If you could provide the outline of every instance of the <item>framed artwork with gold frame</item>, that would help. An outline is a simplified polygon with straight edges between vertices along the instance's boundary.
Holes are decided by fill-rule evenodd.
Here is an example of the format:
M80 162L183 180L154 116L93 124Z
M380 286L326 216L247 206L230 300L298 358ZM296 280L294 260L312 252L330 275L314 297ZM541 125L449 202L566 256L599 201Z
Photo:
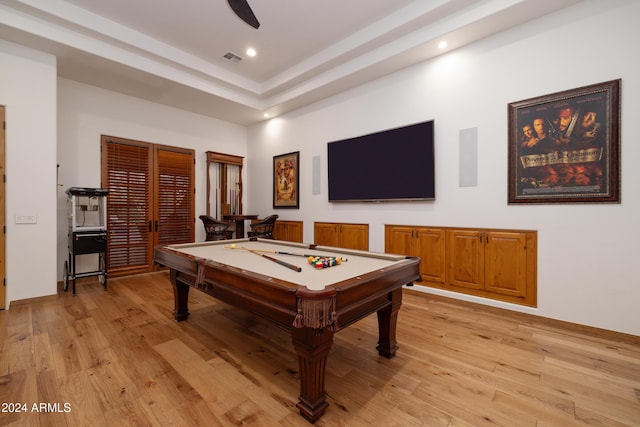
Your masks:
M293 152L273 157L273 208L299 208L299 152Z
M619 79L511 103L508 106L509 138L508 203L620 203L620 171L620 79Z

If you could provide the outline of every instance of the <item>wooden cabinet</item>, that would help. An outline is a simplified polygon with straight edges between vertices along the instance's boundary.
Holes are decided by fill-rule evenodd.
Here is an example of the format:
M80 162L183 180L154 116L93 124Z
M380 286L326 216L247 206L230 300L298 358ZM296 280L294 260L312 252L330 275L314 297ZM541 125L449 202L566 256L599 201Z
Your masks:
M369 246L369 224L331 223L320 222L314 222L314 243L318 245L331 246L343 248L362 250L368 250Z
M479 291L479 294L489 293L502 295L504 300L527 300L528 292L528 261L535 259L535 255L530 249L535 247L535 243L528 232L489 230L465 230L455 229L449 231L448 248L448 263L449 283L452 288L465 288Z
M446 253L445 249L446 235L445 230L438 228L422 227L400 226L385 226L385 252L390 253L413 255L421 258L420 271L423 281L427 281L432 286L443 288L445 286L446 272Z
M385 251L421 257L421 272L424 285L529 306L537 306L537 235L536 231L516 230L481 229L441 227L437 228L394 225L386 225L385 230Z
M447 253L447 258L448 282L449 286L470 289L482 289L484 281L484 271L485 267L484 256L483 232L478 230L456 230L448 230Z
M338 246L339 237L338 234L338 225L334 223L324 223L314 222L314 243L319 245L334 246Z
M277 220L274 227L274 239L300 243L303 242L303 222L299 221Z

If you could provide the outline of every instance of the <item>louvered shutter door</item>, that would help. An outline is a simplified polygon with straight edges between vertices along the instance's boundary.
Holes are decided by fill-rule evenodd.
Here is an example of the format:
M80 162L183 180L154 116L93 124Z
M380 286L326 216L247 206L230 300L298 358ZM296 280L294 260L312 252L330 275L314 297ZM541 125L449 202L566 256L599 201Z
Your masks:
M108 187L109 193L107 198L108 234L108 244L107 255L109 271L114 273L126 270L150 270L152 262L152 249L153 245L150 227L152 215L151 194L152 152L150 144L136 144L105 139L103 143L103 186Z
M156 197L158 225L157 244L170 244L194 242L195 215L194 210L194 156L193 152L188 153L175 151L158 146L156 153L157 165L156 171L157 187L157 197Z
M114 137L102 136L102 186L109 189L107 200L107 219L108 233L107 256L109 274L120 275L154 271L153 256L153 246L160 244L169 244L193 242L195 237L195 216L194 183L195 177L194 150L160 145Z

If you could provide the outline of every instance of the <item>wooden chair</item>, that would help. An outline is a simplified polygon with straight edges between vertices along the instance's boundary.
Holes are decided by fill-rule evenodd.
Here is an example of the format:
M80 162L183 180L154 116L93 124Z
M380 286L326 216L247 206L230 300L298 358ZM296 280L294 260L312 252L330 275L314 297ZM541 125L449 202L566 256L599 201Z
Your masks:
M229 223L218 220L210 216L206 215L200 215L199 217L203 223L205 229L206 235L206 241L211 241L233 239L233 225Z
M274 226L277 219L279 215L273 215L257 221L250 224L251 231L247 233L248 237L257 237L269 239L274 239L273 234Z

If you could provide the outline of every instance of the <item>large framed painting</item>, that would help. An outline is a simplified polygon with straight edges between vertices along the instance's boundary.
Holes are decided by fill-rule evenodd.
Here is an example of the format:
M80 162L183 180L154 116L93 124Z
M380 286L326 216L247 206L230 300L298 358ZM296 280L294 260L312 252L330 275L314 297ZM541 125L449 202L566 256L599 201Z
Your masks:
M508 200L509 204L524 203L620 203L620 139L619 135L620 119L620 79L511 103L508 106L509 137Z
M273 174L274 178L273 187L273 208L299 208L299 152L294 152L273 157Z

